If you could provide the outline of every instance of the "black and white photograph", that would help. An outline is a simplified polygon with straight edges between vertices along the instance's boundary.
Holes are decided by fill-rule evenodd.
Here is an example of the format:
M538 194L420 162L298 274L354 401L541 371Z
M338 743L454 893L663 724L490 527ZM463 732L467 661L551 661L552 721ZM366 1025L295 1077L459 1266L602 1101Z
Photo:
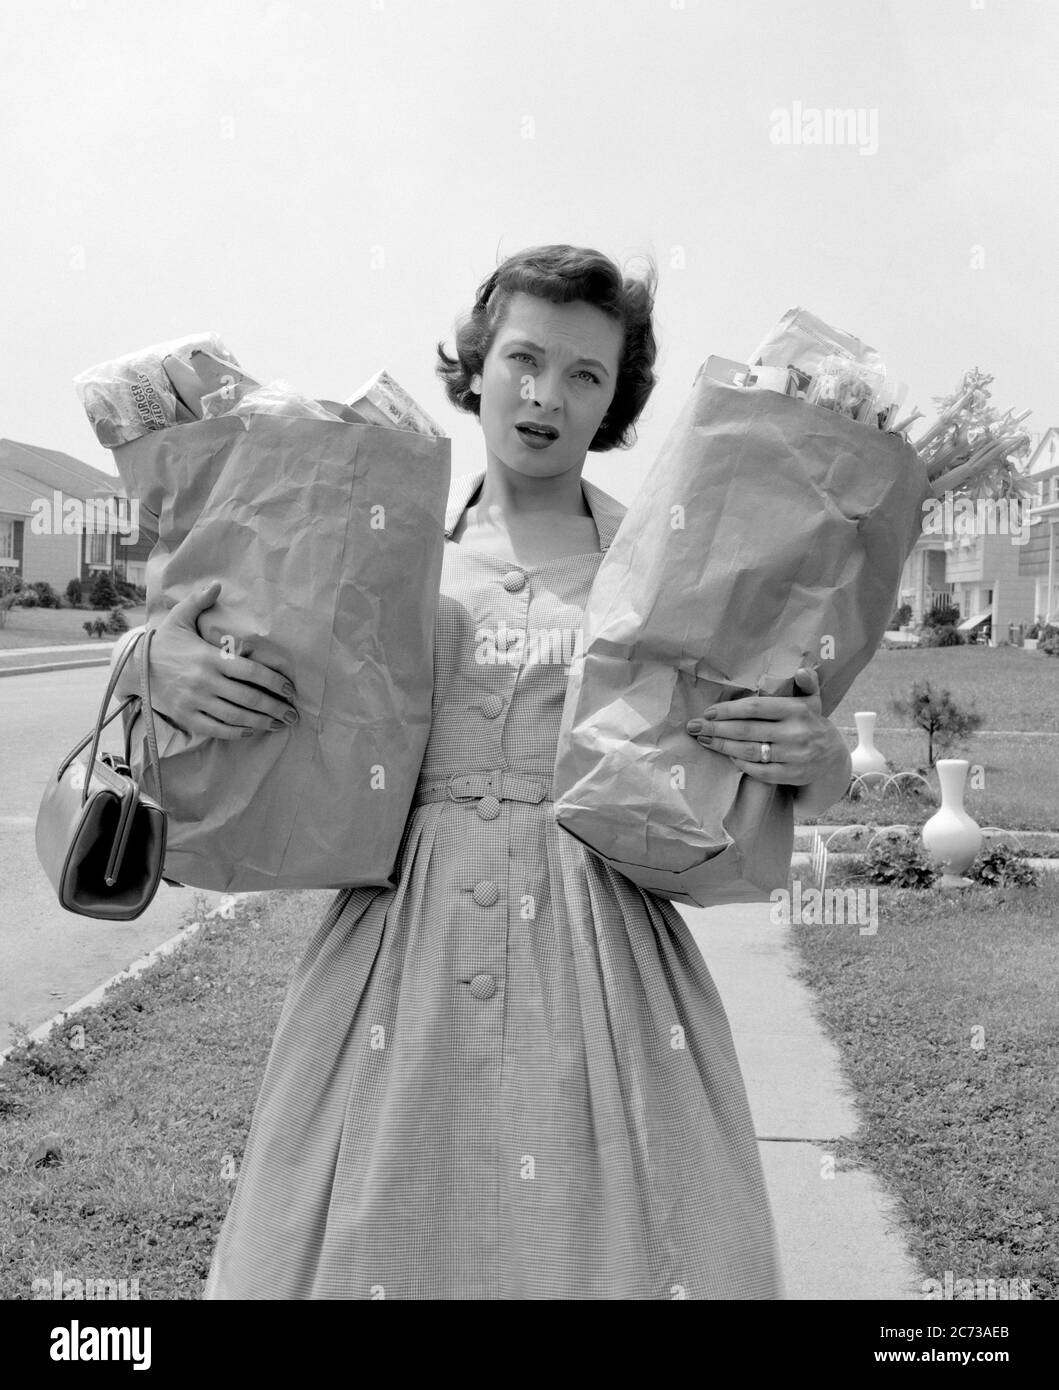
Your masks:
M0 0L3 329L0 342L0 1317L28 1364L179 1372L211 1365L188 1339L222 1329L269 1364L259 1312L163 1306L261 1301L770 1302L793 1306L707 1325L709 1349L852 1370L884 1362L1028 1363L1039 1303L1059 1298L1059 291L1055 257L1059 8L1028 0L211 0Z

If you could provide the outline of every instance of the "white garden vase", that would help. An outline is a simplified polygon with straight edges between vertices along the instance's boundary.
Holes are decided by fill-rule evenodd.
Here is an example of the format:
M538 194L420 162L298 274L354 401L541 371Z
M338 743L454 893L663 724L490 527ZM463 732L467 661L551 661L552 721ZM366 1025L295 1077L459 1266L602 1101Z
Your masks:
M940 783L942 803L939 809L925 824L922 831L923 844L933 862L944 871L940 883L940 887L966 887L971 881L963 876L981 847L984 838L979 826L964 809L964 789L969 763L963 759L940 759L935 764Z
M853 775L862 777L867 786L877 786L886 775L887 763L885 756L876 748L874 741L874 728L877 716L876 712L859 712L854 714L858 735L858 743L851 755L851 769Z

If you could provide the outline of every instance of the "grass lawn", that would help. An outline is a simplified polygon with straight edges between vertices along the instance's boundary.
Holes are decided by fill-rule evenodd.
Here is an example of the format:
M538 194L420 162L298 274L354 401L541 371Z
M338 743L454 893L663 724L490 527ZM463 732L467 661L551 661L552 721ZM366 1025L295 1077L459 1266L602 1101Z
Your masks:
M30 1299L34 1278L52 1279L55 1269L77 1279L138 1279L141 1299L198 1299L227 1206L285 990L297 957L336 894L325 890L248 899L236 906L234 920L209 919L183 948L138 979L119 984L99 1008L74 1016L55 1042L14 1052L0 1071L0 1299ZM63 1150L61 1164L37 1167L30 1162L36 1147L53 1134ZM84 1027L83 1048L71 1047L77 1023Z
M839 726L853 728L855 711L870 710L878 713L877 730L902 725L888 705L893 697L907 698L914 680L928 679L937 688L948 688L956 701L973 707L984 716L982 729L1049 732L1059 734L1059 658L1015 648L974 645L950 648L879 650L830 717ZM888 753L886 741L880 737L879 745Z
M15 606L8 613L5 626L0 629L0 653L7 649L40 646L56 646L99 641L101 646L115 641L114 634L105 634L101 640L86 634L83 627L84 622L107 617L107 612L87 609L58 609L26 608ZM143 623L146 610L145 604L123 610L129 628Z
M987 738L972 736L966 745L948 755L966 758L971 765L965 785L965 809L982 826L998 826L1016 830L1059 831L1059 735L1055 739ZM798 818L802 824L891 823L904 822L921 824L940 806L940 791L936 771L926 774L934 796L929 799L923 796L844 798L817 817ZM926 735L883 729L877 731L876 746L887 757L893 770L926 769ZM977 767L982 771L973 780L982 784L972 785L972 770ZM849 735L846 740L852 749L856 741Z
M864 1123L856 1138L840 1144L842 1159L870 1166L898 1201L908 1241L926 1277L1027 1279L1033 1299L1059 1299L1059 1108L1056 1104L1059 1069L1059 993L1055 988L1055 963L1059 937L1059 880L1052 874L1036 889L969 889L962 895L880 888L878 934L863 937L851 926L795 925L791 928L804 979L816 995L819 1018L837 1044Z

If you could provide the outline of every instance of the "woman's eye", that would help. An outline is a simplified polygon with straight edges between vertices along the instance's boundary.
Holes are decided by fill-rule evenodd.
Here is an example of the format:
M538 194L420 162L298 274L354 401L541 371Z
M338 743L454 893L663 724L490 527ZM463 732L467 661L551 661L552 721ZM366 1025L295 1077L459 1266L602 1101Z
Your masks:
M530 354L522 351L516 351L511 354L512 359L525 358L531 361L533 360Z
M581 369L578 375L586 376L593 382L596 384L600 384L600 380L598 376L587 369Z

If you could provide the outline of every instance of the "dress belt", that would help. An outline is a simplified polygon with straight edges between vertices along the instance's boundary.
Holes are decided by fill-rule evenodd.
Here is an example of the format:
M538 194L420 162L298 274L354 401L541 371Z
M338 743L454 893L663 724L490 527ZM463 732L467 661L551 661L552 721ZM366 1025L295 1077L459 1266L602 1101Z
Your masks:
M455 801L478 799L490 795L500 800L512 800L534 803L552 799L552 777L534 776L499 769L490 771L465 774L454 774L448 777L424 780L417 785L412 805L451 799Z

